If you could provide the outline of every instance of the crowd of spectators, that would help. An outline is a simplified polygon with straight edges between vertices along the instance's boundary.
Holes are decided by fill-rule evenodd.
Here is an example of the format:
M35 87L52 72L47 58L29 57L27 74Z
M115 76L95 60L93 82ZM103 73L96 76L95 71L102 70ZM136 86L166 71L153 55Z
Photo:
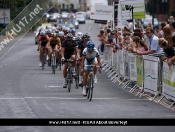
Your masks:
M148 23L148 25L146 29L137 28L133 30L128 26L126 25L122 30L121 28L122 31L117 30L117 26L113 31L109 26L105 26L102 30L101 29L97 36L99 41L101 42L101 50L103 50L105 46L106 47L111 47L113 52L116 53L118 49L122 49L123 48L138 55L162 54L162 60L167 61L168 65L171 66L175 61L175 21L173 15L169 17L168 22L162 22L159 27L159 29L154 29L151 23ZM145 35L143 32L144 29ZM156 30L156 34L155 35L155 30Z

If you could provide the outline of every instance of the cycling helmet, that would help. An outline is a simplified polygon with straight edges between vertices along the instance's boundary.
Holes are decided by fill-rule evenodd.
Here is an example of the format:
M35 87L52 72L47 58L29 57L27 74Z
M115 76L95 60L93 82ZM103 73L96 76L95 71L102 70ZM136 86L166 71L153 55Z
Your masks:
M75 30L71 30L70 32L71 34L75 34Z
M55 27L52 27L52 33L55 33L56 29Z
M51 32L51 30L49 28L47 31L46 29L46 34L50 34Z
M58 36L64 36L64 32L62 31L61 30L58 34Z
M73 37L71 33L68 33L65 38L67 40L73 40Z
M79 32L75 35L78 37L82 37L83 35L83 33Z
M73 25L68 26L72 29L73 29Z
M45 31L41 31L40 35L43 36L45 35Z
M92 41L88 41L86 45L87 48L90 49L94 49L95 45Z
M100 33L103 34L104 32L103 28L102 30L101 28Z
M55 33L59 33L59 30L56 30Z
M74 39L76 42L80 42L81 40L81 38L79 37L74 37Z
M53 33L52 36L52 37L56 38L57 37L57 33Z
M84 35L83 33L82 39L90 39L90 37L89 33L85 33Z

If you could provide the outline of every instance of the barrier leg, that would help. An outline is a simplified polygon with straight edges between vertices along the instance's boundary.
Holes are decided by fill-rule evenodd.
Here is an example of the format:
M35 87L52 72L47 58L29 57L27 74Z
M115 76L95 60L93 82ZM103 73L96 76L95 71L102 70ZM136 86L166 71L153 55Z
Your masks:
M139 98L142 97L143 93L144 95L144 90L140 95Z
M108 69L108 64L106 64L102 69L104 71L107 67Z
M121 88L125 89L131 82L132 81L127 81L126 85L125 85Z
M170 103L172 104L168 107L171 108L175 103L174 101L173 103Z
M115 69L111 74L108 75L109 79L114 73L116 73Z
M130 89L132 90L128 91L132 93L137 89L137 84L133 86L134 87Z
M166 96L162 96L160 100L158 100L158 104L162 99Z
M111 68L111 66L109 66L106 70L105 72L108 72Z
M114 71L113 67L107 74L108 78L110 74L114 72Z
M114 81L115 78L119 76L117 75L113 75L115 76L111 77L111 81Z
M126 79L124 77L123 81L122 81L118 84L121 85Z
M119 75L113 83L117 83L115 82L119 81L120 77Z
M160 94L158 93L149 101L151 102Z

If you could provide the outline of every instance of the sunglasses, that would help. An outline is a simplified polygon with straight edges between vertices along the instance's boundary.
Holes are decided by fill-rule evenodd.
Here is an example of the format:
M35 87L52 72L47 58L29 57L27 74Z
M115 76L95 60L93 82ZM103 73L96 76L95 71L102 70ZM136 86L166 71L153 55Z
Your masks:
M152 32L146 32L146 34L150 34Z

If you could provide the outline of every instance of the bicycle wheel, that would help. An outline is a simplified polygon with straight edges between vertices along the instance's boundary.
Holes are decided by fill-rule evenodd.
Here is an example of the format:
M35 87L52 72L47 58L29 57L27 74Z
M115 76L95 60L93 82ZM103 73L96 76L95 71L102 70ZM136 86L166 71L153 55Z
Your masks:
M71 85L72 81L71 83L72 78L71 75L72 77L71 70L69 68L68 77L67 83L68 85L68 89L69 93L71 89Z
M74 77L75 79L76 88L78 89L79 87L79 78L78 80L79 76L79 71L78 67L75 68L76 72L76 76Z
M42 55L43 53L42 58L42 71L44 68L46 57L44 49L43 51Z
M52 58L52 73L55 74L55 70L56 66L55 63L55 59L56 59L54 55Z
M87 85L86 90L87 99L89 99L90 95L90 79L88 75Z
M93 78L94 80L93 75L90 75L90 81L89 94L90 95L89 100L90 102L92 100L93 90L94 86L93 85L94 83Z
M61 54L60 54L58 59L59 71L61 71Z

